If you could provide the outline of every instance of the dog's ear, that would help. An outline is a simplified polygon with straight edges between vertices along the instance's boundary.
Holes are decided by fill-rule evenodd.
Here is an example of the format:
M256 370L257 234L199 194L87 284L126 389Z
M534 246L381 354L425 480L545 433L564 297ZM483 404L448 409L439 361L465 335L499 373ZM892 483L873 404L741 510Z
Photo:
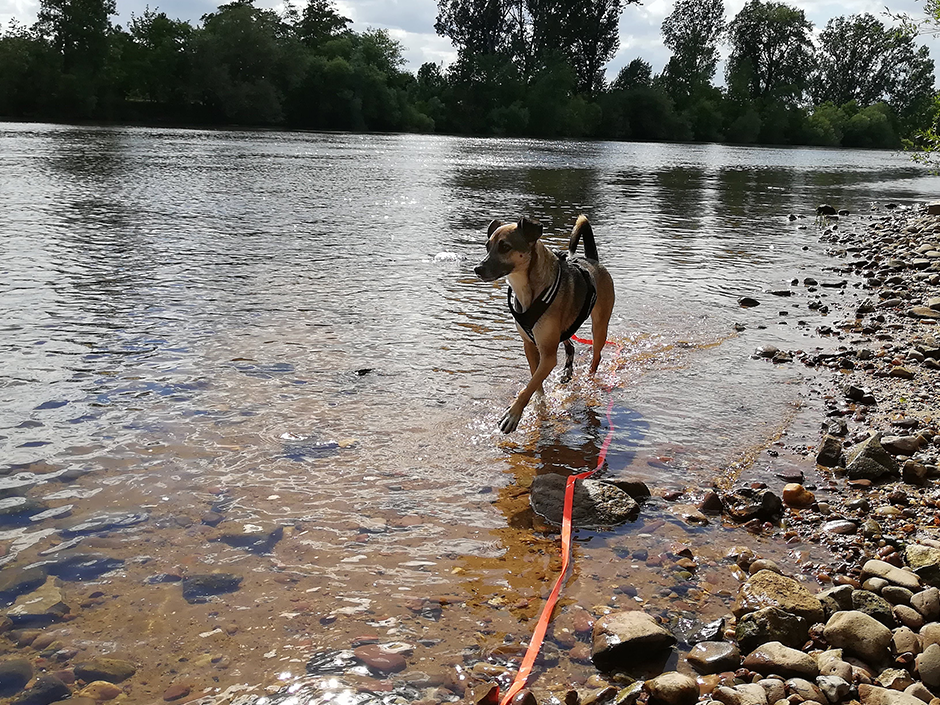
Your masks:
M493 232L500 227L501 227L502 223L501 221L494 219L489 224L487 231L487 235L488 237L492 236Z
M541 223L531 221L523 217L518 223L517 227L527 242L533 243L541 237L543 230Z

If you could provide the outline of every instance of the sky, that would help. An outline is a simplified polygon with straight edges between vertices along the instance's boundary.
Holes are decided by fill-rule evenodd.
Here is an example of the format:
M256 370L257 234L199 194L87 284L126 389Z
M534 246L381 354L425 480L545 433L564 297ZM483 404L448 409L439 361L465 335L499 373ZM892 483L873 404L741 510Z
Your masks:
M456 54L448 39L435 35L433 27L437 12L437 0L335 0L339 13L353 20L352 29L360 32L370 28L386 29L392 37L402 44L408 70L415 71L425 62L449 64ZM646 0L641 4L628 5L624 10L620 22L620 49L607 67L608 78L613 79L622 68L638 56L650 63L655 74L662 70L670 55L661 40L661 24L672 11L673 0ZM117 0L118 16L112 20L118 24L125 24L132 14L140 15L148 5L153 9L165 12L170 18L187 20L196 25L201 16L216 9L221 1L205 0ZM884 0L846 0L842 2L790 0L787 4L803 9L818 33L831 18L868 12L890 25ZM0 0L0 22L5 28L12 17L24 24L31 24L35 19L39 0ZM887 10L919 17L923 15L923 3L919 0L887 0ZM940 39L930 36L918 40L928 46L940 72ZM742 8L746 0L725 0L726 16L729 20ZM281 8L283 0L255 0L258 7ZM723 68L720 64L716 82L721 83ZM295 6L302 7L305 0L294 0Z

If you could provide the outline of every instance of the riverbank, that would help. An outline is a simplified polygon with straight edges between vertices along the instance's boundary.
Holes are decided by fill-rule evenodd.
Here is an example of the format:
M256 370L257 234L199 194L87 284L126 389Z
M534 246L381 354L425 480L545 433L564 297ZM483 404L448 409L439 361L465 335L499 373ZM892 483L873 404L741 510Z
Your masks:
M592 659L609 682L591 690L568 690L563 702L675 705L717 701L726 705L763 705L804 702L909 705L934 701L940 690L940 512L937 399L940 350L935 334L940 314L940 208L890 206L864 214L816 219L832 262L825 281L809 277L791 281L792 290L769 290L767 298L803 295L810 310L828 309L832 323L816 328L817 342L828 342L811 350L781 350L765 345L754 352L772 364L802 365L814 372L808 385L808 400L780 441L767 451L776 458L789 455L797 469L801 457L816 464L812 478L803 471L780 474L781 489L758 483L733 486L737 475L705 492L697 508L705 515L721 512L723 522L739 521L753 535L778 535L796 548L807 543L827 546L833 560L826 564L803 562L801 574L785 576L778 564L748 547L735 547L726 554L742 581L729 614L689 635L671 633L669 619L634 611L606 610L592 626ZM791 443L793 427L817 415L819 434L817 443ZM675 669L656 676L677 641L681 652ZM696 555L689 549L684 556L688 569L696 570ZM492 692L472 696L475 703L492 702ZM761 305L754 298L741 301L742 306ZM647 659L659 651L659 666Z

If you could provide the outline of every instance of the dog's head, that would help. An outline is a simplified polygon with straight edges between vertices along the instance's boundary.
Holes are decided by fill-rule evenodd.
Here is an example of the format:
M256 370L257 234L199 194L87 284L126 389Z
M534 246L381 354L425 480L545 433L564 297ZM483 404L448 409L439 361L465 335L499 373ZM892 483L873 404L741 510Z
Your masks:
M527 267L531 258L533 249L542 234L542 225L522 217L517 223L503 224L495 219L488 225L487 257L473 270L482 281L492 281Z

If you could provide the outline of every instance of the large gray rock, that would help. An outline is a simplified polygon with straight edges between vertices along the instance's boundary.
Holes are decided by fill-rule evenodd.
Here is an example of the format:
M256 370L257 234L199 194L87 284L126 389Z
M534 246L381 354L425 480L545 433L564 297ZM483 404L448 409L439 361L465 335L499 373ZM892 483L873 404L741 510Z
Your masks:
M584 479L575 481L572 511L572 524L576 527L590 527L613 526L635 520L639 512L639 505L628 492L612 483L599 480ZM567 478L559 474L551 473L534 477L530 490L530 504L534 512L551 524L562 525L565 491Z
M862 705L923 705L923 701L912 695L899 691L892 690L863 683L858 686L859 698Z
M816 678L819 674L819 669L815 658L796 649L785 646L779 642L770 642L760 645L746 657L743 662L744 667L765 675L773 674L788 677L798 676L809 678Z
M651 616L639 611L622 611L603 616L596 621L593 630L592 660L596 667L604 671L631 665L638 660L653 658L659 654L670 649L678 641L671 633L659 624Z
M694 678L673 671L662 674L646 682L645 686L649 693L651 703L662 705L694 705L699 698L699 688Z
M904 555L905 561L922 582L935 587L940 587L940 549L918 544L910 544L905 548Z
M901 470L895 458L881 446L880 441L882 434L877 432L848 451L846 458L846 470L848 479L863 479L876 480L887 474L898 474Z
M915 591L920 590L920 580L917 575L911 572L877 559L870 559L863 565L861 577L863 581L870 577L879 577L893 584Z
M749 578L742 586L732 607L732 612L739 618L748 613L767 607L777 607L787 612L805 618L810 625L822 621L824 614L822 604L800 583L793 579L768 570L761 570Z
M870 665L876 665L888 657L892 636L892 631L873 618L858 611L848 611L838 612L831 617L824 627L824 637L830 645L858 657Z
M800 648L807 641L809 625L807 620L776 607L768 607L745 615L738 620L735 632L735 637L741 649L747 653L762 644L776 641L792 648Z

